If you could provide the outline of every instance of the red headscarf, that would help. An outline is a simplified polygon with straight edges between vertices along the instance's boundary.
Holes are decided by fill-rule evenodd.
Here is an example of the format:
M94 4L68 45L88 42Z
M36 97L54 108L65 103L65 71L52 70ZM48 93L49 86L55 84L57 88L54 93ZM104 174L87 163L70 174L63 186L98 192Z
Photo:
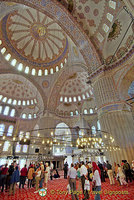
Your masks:
M94 174L95 170L99 170L98 171L101 178L101 170L100 169L95 162L92 162L93 170L93 174Z

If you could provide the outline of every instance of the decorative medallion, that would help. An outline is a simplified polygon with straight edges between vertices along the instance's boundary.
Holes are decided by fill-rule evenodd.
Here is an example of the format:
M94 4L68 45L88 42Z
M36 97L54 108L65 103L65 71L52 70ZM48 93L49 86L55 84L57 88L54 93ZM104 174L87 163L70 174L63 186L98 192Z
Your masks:
M23 65L18 69L21 71L31 72L34 67L35 72L33 75L47 75L50 73L52 74L60 70L67 61L68 53L68 42L67 38L65 34L59 25L53 20L44 14L34 9L30 8L29 9L25 9L14 11L3 18L0 24L1 28L0 35L1 44L1 48L5 47L6 51L2 54L6 55L8 50L11 56L10 60L16 59L16 68L19 63ZM40 73L39 70L43 70ZM26 68L28 65L28 69ZM47 70L47 72L44 71Z

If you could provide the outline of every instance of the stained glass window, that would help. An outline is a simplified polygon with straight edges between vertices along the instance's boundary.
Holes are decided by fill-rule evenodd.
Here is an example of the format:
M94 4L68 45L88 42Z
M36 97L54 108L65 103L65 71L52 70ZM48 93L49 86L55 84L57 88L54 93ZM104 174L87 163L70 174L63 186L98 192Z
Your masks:
M3 113L4 115L8 115L9 111L9 106L6 106Z
M26 153L27 153L28 147L28 145L23 145L23 152Z
M8 151L9 145L10 147L10 142L9 141L5 141L3 148L3 151Z
M16 147L15 152L18 153L21 151L21 145L19 143L18 141Z
M13 130L14 129L13 125L10 125L8 128L7 136L12 136Z
M15 115L15 109L12 109L10 115L12 117L16 116Z
M5 125L4 124L0 124L0 136L4 136L3 135L5 129Z

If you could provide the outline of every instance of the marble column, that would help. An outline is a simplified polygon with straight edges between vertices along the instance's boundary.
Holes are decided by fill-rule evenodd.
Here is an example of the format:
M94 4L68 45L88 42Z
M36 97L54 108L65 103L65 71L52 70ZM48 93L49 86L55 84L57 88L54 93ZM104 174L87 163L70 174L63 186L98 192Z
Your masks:
M110 144L113 145L110 141L110 137L111 135L114 139L114 144L115 146L119 146L121 150L115 150L112 148L105 151L105 153L107 157L112 163L116 162L121 164L121 160L126 160L130 162L134 159L134 121L132 115L132 113L128 104L120 98L119 93L115 85L114 86L114 81L111 75L104 73L106 74L102 74L95 79L93 81L94 94L97 108L98 110L98 117L100 122L101 128L101 130L107 132L108 137L106 140L104 137L105 134L102 132L103 138L105 143L109 143L110 148Z

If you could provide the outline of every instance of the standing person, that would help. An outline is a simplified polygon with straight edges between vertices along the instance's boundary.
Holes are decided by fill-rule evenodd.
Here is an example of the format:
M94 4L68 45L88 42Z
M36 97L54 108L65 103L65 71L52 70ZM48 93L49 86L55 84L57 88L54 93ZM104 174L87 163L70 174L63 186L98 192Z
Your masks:
M67 179L68 166L68 165L67 161L64 165L64 169L63 167L64 173L64 179Z
M127 184L128 182L128 177L131 183L132 181L132 176L130 166L128 162L126 161L128 160L124 160L124 163L123 168L126 178Z
M29 185L31 189L33 177L34 171L33 165L30 165L30 167L28 171L28 187L29 189Z
M92 182L95 193L95 200L101 200L100 196L101 186L101 173L100 169L95 162L92 162L93 170L93 178Z
M10 163L12 164L9 166L7 178L6 183L6 192L9 186L10 188L10 182L12 175L14 171L14 163Z
M15 169L15 170L12 174L11 178L10 183L9 195L13 194L12 193L12 191L14 196L16 188L16 183L20 181L20 175L19 170L17 165Z
M50 164L50 175L51 181L53 178L53 170L54 166L52 161Z
M114 177L113 176L112 165L108 163L110 162L106 161L107 162L106 166L107 170L107 172L110 182L111 185L115 184Z
M24 189L25 181L26 181L27 173L28 172L26 166L26 164L21 170L20 182L19 187L20 189L22 184L22 188Z
M42 188L43 187L44 175L44 167L43 162L40 163L41 171L41 179L39 183L39 188Z
M81 164L78 164L77 174L77 178L79 182L78 189L79 192L81 188L81 173L80 172L81 168Z
M82 160L81 170L80 168L81 177L82 191L83 189L84 199L82 200L86 200L89 199L89 194L87 190L84 190L85 180L87 179L88 173L87 168L85 166L83 161Z
M77 172L75 168L74 167L73 163L72 162L71 167L68 172L68 179L70 186L71 190L71 194L72 200L75 200L76 197L76 200L80 200L79 199L77 195L76 188L76 182Z
M2 168L1 173L2 189L1 192L5 191L4 190L4 186L6 182L8 170L7 164L4 165L6 166Z
M48 163L46 163L45 176L44 183L44 187L47 189L48 178L50 174L50 169L48 165Z
M35 173L36 173L36 178L35 176L36 184L36 191L33 193L37 193L38 191L39 186L39 182L41 178L41 167L38 167Z
M101 174L101 182L105 182L105 178L103 165L99 162L98 163L98 167L100 168Z
M122 169L118 163L117 177L119 177L120 185L128 185L126 181L125 180L125 176L122 170Z

